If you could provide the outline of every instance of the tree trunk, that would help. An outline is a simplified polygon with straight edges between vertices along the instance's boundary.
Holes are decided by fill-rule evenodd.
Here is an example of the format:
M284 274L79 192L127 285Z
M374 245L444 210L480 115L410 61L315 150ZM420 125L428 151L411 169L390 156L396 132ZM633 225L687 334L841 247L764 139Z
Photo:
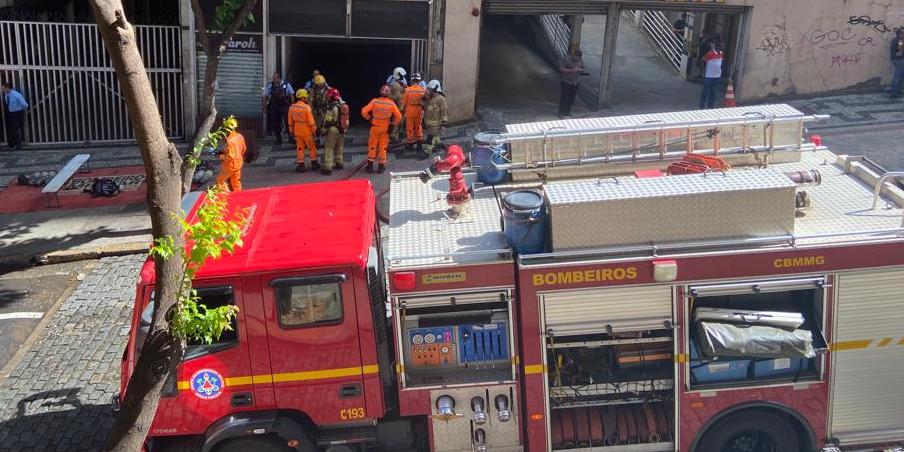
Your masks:
M120 0L91 0L92 8L107 51L116 70L122 96L125 100L143 159L148 185L147 200L154 238L173 236L176 248L183 247L182 232L176 216L180 209L181 185L180 171L182 160L175 146L168 141L146 71L137 47L134 29L127 20ZM183 264L180 253L175 253L168 259L155 259L156 278L155 303L150 333L127 389L121 411L112 428L105 450L130 451L140 450L154 416L164 381L175 369L182 355L184 345L170 335L166 314L175 306Z
M200 105L201 109L199 113L199 123L192 140L192 148L188 151L193 158L186 157L183 162L182 167L182 186L181 190L182 194L188 193L191 189L192 180L194 175L195 166L192 160L200 158L200 152L195 153L195 149L211 130L216 119L217 111L215 104L215 90L219 64L221 56L208 54L207 58L203 88Z

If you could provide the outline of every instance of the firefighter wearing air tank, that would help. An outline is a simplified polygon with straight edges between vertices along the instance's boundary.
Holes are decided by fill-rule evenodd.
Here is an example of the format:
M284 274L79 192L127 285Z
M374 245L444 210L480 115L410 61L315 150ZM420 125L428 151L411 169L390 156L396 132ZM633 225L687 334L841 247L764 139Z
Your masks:
M411 83L405 90L403 101L403 111L405 120L407 145L406 150L410 152L414 151L415 143L419 153L423 153L423 128L422 124L424 111L422 101L426 91L424 87L420 85L421 77L420 73L414 73L411 78Z
M403 67L397 67L394 70L392 75L388 78L387 83L390 87L390 97L396 104L400 111L403 109L403 99L407 83L405 79L407 73ZM401 126L394 128L390 137L392 141L398 141L400 137Z
M368 144L368 155L365 169L369 174L374 171L373 165L375 159L379 162L378 173L384 173L387 159L387 150L389 138L390 128L398 126L401 120L401 113L396 105L390 98L390 89L389 85L383 85L380 90L380 96L371 100L361 111L363 117L371 122L371 126Z
M244 137L237 131L238 123L235 118L231 116L224 121L224 127L229 131L225 141L225 147L223 151L219 153L219 158L222 162L221 170L216 179L216 187L222 191L241 191L242 187L241 182L241 170L243 166L246 147Z
M349 106L342 100L339 90L331 87L327 93L328 104L324 114L324 128L326 132L325 144L323 154L324 160L321 172L326 175L331 174L333 169L343 169L344 165L344 138L349 126Z
M328 104L327 93L330 88L323 75L318 74L313 77L313 85L310 90L310 104L315 121L318 130L326 132L323 126L324 115Z
M305 151L307 150L310 157L312 170L316 170L320 169L320 164L317 157L317 151L314 137L317 129L311 107L307 103L308 95L307 91L303 89L298 89L296 93L297 102L290 106L288 113L288 121L289 129L294 135L296 142L297 157L296 162L296 172L305 172Z
M418 159L426 159L432 153L435 146L441 142L441 136L444 128L447 124L448 120L446 98L439 81L434 79L428 83L427 90L423 102L425 112L426 140L423 151L418 151Z

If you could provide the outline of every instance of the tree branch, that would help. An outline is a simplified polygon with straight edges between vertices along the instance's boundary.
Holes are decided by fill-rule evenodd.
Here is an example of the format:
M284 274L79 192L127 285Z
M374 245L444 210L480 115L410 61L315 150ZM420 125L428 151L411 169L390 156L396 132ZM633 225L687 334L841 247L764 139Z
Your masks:
M221 55L225 50L227 44L232 38L245 21L251 9L256 5L258 0L246 0L244 6L239 10L236 13L231 24L223 31L219 44L216 50L218 55Z
M191 7L195 20L197 30L196 31L200 38L202 49L206 55L210 55L213 50L211 46L209 31L207 28L206 22L200 5L199 0L191 0Z

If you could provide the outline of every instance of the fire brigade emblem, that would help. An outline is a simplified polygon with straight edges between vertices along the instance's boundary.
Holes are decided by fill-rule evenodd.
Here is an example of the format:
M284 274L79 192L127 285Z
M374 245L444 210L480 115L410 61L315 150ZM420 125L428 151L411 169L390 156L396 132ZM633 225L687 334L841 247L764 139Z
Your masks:
M211 400L219 397L222 393L225 386L223 377L217 371L210 369L201 369L194 373L191 379L190 384L193 393L198 397L205 400Z

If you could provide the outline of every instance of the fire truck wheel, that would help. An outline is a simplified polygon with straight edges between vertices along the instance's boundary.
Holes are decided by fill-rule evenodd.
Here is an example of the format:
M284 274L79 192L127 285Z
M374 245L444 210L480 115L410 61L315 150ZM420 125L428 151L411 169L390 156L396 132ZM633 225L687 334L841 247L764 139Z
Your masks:
M215 449L215 452L247 452L251 451L260 452L288 452L296 450L305 451L315 451L313 444L305 438L303 442L299 445L297 449L289 448L286 441L275 436L269 435L264 436L236 438L226 441Z
M719 451L724 452L800 452L800 441L794 427L782 416L765 411L757 410L745 410L727 416L710 426L695 448L699 452Z

